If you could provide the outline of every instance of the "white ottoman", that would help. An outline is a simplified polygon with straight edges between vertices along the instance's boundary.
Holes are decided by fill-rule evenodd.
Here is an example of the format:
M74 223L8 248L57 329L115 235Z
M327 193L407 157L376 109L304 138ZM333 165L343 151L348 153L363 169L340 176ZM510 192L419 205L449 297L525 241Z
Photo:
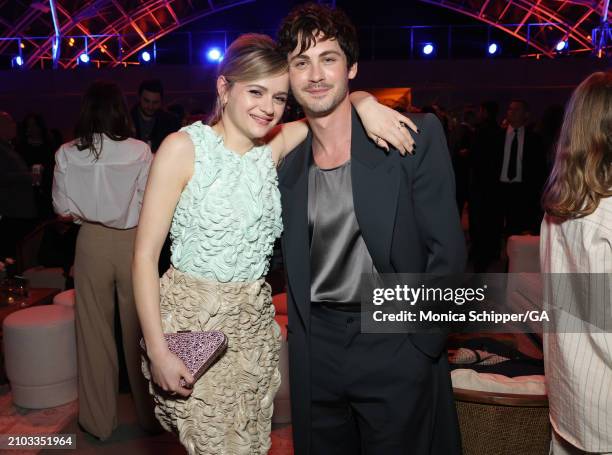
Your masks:
M75 289L70 289L57 294L53 299L53 304L67 306L73 308L75 304Z
M11 314L3 321L3 338L6 374L10 382L14 404L23 408L40 409L58 406L77 399L77 370L74 308L58 305L44 305L21 310Z

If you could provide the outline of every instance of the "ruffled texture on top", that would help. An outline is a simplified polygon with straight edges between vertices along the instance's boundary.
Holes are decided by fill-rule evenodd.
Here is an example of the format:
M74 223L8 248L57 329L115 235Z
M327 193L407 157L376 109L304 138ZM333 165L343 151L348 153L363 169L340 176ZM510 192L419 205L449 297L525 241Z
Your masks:
M194 173L181 195L174 214L170 231L172 242L172 264L177 270L222 282L251 281L259 279L267 273L275 239L279 237L282 231L280 194L276 169L268 146L255 147L242 156L224 147L222 138L210 126L197 122L180 130L190 134L195 150L195 160Z

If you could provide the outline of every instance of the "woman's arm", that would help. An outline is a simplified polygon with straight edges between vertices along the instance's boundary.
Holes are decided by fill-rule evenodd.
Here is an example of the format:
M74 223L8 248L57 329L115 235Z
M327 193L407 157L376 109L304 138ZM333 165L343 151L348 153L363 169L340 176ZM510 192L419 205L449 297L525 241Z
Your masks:
M415 134L419 132L417 127L409 118L394 110L378 102L374 96L364 91L357 91L350 94L351 102L354 106L362 122L368 136L380 147L389 150L389 143L403 155L407 153L413 154L414 142L411 134L408 130L409 127Z
M397 149L401 154L412 153L414 142L407 128L417 132L417 128L411 120L398 112L377 102L376 98L366 92L358 91L350 94L350 99L363 123L367 134L378 146L387 150L389 149L388 142ZM301 120L278 125L268 136L268 143L272 150L272 155L276 165L289 153L306 138L309 129L305 118Z
M56 163L54 169L54 175L52 187L52 200L55 213L64 219L72 216L70 212L66 188L66 164L64 154L63 147L59 148L55 155L55 159Z
M147 183L150 170L153 159L153 155L148 145L144 144L143 158L142 160L146 163L141 170L138 176L137 181L137 192L141 202L142 207L142 201Z
M136 307L147 349L147 355L150 361L152 378L162 389L186 396L190 394L190 390L179 386L181 377L191 384L193 378L182 361L168 350L163 334L161 322L158 267L160 253L170 227L176 205L185 186L193 174L194 164L194 147L187 133L173 133L164 140L157 153L150 170L137 231L132 268L132 278Z
M308 133L308 124L305 118L300 120L277 125L268 135L265 139L272 150L272 156L274 163L278 166L283 159L298 145L305 140Z

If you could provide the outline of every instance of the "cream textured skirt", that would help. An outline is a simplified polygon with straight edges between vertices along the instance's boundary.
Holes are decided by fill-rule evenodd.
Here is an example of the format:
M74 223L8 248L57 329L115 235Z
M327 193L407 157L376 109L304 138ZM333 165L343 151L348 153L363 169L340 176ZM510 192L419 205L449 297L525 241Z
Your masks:
M278 367L281 335L280 329L274 320L275 311L272 304L270 286L262 279L252 282L222 283L191 276L170 268L160 280L160 302L163 332L221 330L228 336L228 350L196 383L189 398L171 397L152 383L147 360L143 357L142 368L155 402L155 415L165 429L176 433L189 454L255 455L268 453L271 443L270 436L274 397L280 385L280 373Z

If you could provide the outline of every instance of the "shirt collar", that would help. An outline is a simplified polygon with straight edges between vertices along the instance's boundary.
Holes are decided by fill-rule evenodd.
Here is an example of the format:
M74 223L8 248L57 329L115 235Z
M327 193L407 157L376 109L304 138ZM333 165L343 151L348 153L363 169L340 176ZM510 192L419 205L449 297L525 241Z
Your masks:
M507 130L507 134L513 134L515 129L510 125L508 125ZM524 132L525 128L525 126L522 126L516 129L516 131L520 134Z

